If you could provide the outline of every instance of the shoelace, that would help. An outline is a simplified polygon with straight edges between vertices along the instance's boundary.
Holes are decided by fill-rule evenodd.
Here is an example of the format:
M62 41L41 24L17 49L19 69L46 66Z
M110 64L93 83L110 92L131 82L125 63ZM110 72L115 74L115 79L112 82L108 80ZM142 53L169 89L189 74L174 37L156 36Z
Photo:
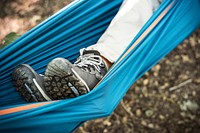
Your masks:
M102 58L98 55L87 54L83 55L83 51L79 52L82 54L80 56L74 64L80 67L88 67L89 65L92 66L99 72L101 71L101 68L99 67L104 67L104 64Z

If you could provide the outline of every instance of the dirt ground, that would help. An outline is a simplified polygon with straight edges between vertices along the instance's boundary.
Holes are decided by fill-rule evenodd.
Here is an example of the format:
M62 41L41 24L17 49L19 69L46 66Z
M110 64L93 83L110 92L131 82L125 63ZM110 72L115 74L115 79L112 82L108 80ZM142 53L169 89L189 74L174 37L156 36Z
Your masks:
M200 29L199 29L195 32L174 50L169 55L163 59L132 86L116 109L110 117L89 121L80 127L75 133L200 133L200 59ZM0 41L6 35L11 32L15 32L18 34L22 34L42 21L66 5L73 0L45 0L41 1L37 0L0 0Z

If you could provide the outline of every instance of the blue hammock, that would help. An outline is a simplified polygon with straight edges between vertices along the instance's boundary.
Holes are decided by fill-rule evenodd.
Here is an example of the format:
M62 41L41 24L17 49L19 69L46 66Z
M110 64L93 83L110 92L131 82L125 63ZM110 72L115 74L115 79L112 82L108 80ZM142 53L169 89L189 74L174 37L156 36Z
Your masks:
M73 62L77 57L80 49L96 43L107 27L117 12L123 0L77 0L57 13L22 36L14 42L0 51L0 132L18 132L22 133L43 132L48 133L71 132L81 125L85 121L110 115L133 83L139 78L162 58L172 50L194 31L200 26L200 0L165 0L159 8L149 20L130 44L97 87L88 94L76 98L56 101L35 103L27 103L18 95L13 86L11 80L11 73L16 66L23 63L28 63L39 73L43 73L47 64L53 59L57 57L64 57Z

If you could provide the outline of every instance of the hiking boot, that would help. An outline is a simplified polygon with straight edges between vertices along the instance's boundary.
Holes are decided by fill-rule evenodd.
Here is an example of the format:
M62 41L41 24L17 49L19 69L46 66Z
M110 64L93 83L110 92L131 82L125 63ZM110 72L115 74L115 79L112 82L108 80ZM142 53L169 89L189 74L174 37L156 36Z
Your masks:
M80 56L74 64L72 64L67 60L63 58L57 58L51 61L48 65L45 74L44 78L45 84L45 89L48 94L54 99L62 99L76 97L87 93L90 92L103 77L106 73L107 71L105 64L102 59L99 52L94 50L82 50Z
M12 77L14 85L21 96L28 102L34 102L49 101L51 100L47 94L46 93L44 89L44 80L43 76L38 75L30 66L26 64L21 64L23 65L20 65L16 68L15 69L12 74Z

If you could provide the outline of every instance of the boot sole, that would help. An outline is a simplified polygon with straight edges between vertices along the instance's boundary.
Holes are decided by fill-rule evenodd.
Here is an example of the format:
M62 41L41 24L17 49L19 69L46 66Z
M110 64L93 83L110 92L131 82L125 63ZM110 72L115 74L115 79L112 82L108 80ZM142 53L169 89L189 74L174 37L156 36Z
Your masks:
M25 64L23 64L19 66L13 71L12 76L14 83L14 87L15 85L16 89L23 98L28 102L38 102L47 101L43 96L41 92L38 89L35 83L34 82L34 78L37 82L37 76L38 76L33 69L29 66Z
M80 95L82 95L88 93L87 89L84 84L73 72L72 69L72 64L68 61L63 58L57 58L53 60L48 64L45 74L44 79L45 85L44 83L45 89L45 91L55 100L70 98L76 97Z

